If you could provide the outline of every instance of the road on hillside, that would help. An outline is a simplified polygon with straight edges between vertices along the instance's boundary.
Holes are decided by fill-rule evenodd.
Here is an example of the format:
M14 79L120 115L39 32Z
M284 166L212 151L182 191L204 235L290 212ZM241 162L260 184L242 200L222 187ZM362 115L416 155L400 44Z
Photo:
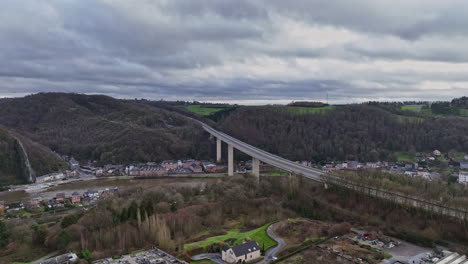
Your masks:
M278 224L279 223L277 223L270 225L267 229L267 234L278 243L275 247L268 249L265 254L265 258L260 262L257 263L260 264L269 263L273 261L273 257L282 249L284 248L286 244L284 240L276 234L275 234L273 230Z

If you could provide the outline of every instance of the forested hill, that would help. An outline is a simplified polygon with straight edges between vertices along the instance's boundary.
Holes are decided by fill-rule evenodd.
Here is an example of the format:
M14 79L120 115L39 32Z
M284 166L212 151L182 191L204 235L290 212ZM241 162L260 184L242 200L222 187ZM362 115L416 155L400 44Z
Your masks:
M208 158L209 144L203 144L207 139L202 130L191 121L177 113L154 107L131 100L119 100L107 96L57 93L42 93L19 98L0 99L0 124L31 140L42 144L59 153L70 155L81 161L94 160L101 164L152 161L167 159L196 158Z
M8 130L0 127L0 185L20 183L27 183L30 179L30 173L46 174L67 168L67 164L59 159L57 156L45 147L31 141L25 138L15 134ZM25 162L26 156L28 159L32 170L30 171Z
M314 160L318 161L356 159L366 161L395 160L395 151L430 151L437 149L444 151L468 151L468 118L449 116L434 116L423 118L411 116L397 115L378 106L362 104L363 105L351 105L322 108L303 109L299 110L288 106L273 106L241 107L219 122L219 128L228 133L244 141L271 152L293 160Z

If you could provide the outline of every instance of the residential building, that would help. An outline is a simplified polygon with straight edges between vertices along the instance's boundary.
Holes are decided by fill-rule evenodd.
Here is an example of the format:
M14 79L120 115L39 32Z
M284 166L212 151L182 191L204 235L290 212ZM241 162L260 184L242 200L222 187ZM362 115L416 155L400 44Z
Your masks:
M182 168L175 168L177 169L170 170L169 173L174 174L190 174L194 172L190 169Z
M53 181L60 180L65 178L65 174L63 173L52 173L50 174L45 175L38 177L36 177L36 183L41 183Z
M103 170L103 174L110 175L120 175L125 174L126 166L124 165L118 164L116 165L112 164L108 164L104 166Z
M91 199L98 199L99 197L99 192L96 190L88 190L87 192L87 196Z
M216 169L216 164L212 163L214 162L209 162L205 161L201 163L203 164L202 165L205 172L214 172L218 171Z
M192 170L195 173L199 173L203 172L203 170L201 166L195 163L192 163L188 169Z
M79 193L77 192L73 192L72 195L72 203L80 203L81 201L81 197Z
M460 161L460 169L464 170L468 170L468 161Z
M458 181L460 183L468 183L468 172L459 172Z
M153 165L145 165L133 167L134 166L130 167L128 172L130 176L161 176L167 174L167 169L160 165L155 165L157 164Z
M73 169L78 169L79 167L79 162L75 159L72 157L69 161L70 167Z
M179 166L178 165L177 161L171 160L166 160L161 163L161 165L167 170L175 169Z
M186 168L190 168L192 167L192 163L193 164L199 165L199 162L195 160L191 159L192 160L185 160L183 163L183 167Z
M21 210L25 208L23 203L21 202L14 202L16 203L11 203L7 205L6 206L6 210L9 211L17 211Z
M426 171L418 171L416 175L417 176L422 177L428 179L430 178L430 173Z
M40 208L40 204L42 201L42 199L39 194L33 194L30 200L25 203L25 206L28 210L33 211L34 211Z
M112 188L106 188L103 192L102 190L101 196L102 198L106 198L111 196L118 192L118 188L116 187Z
M358 167L358 161L347 161L347 166L345 166L349 169L357 169Z
M56 199L59 203L60 202L65 200L65 193L57 193L56 195Z
M251 241L229 248L222 248L222 260L228 263L239 263L244 261L249 262L253 261L261 257L261 252L259 247L256 241Z
M435 151L434 149L433 153L432 151L433 155L437 156L441 156L441 152L440 151L436 149Z

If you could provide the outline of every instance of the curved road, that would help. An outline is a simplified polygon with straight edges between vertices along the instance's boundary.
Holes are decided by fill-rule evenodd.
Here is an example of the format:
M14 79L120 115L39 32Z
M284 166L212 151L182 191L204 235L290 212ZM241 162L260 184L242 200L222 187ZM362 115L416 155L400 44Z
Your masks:
M258 264L265 264L269 263L273 261L273 258L277 252L284 248L286 244L284 240L275 234L273 231L274 227L279 223L277 223L270 225L267 229L267 234L278 243L275 247L268 249L265 254L264 258L262 261L255 263ZM218 264L225 264L225 263L222 259L220 253L202 253L204 254L199 254L192 257L192 260L197 260L208 259Z
M270 225L267 229L267 234L272 238L278 243L275 247L268 249L265 254L265 258L260 262L257 262L261 264L273 262L273 257L283 248L284 248L286 244L284 240L282 238L275 234L273 230L276 225L278 225L278 223L277 223Z

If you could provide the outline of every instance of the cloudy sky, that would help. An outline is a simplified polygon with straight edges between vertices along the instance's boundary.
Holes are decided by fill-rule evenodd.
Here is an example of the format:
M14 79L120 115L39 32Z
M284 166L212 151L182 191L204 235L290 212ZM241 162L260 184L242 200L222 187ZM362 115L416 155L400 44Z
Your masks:
M344 1L318 0L131 0L1 0L0 8L0 97L20 96L40 92L55 91L106 94L121 98L176 99L210 101L226 101L251 104L288 102L292 100L325 100L327 92L331 103L355 102L371 100L443 100L468 94L468 1L436 0L348 0Z

